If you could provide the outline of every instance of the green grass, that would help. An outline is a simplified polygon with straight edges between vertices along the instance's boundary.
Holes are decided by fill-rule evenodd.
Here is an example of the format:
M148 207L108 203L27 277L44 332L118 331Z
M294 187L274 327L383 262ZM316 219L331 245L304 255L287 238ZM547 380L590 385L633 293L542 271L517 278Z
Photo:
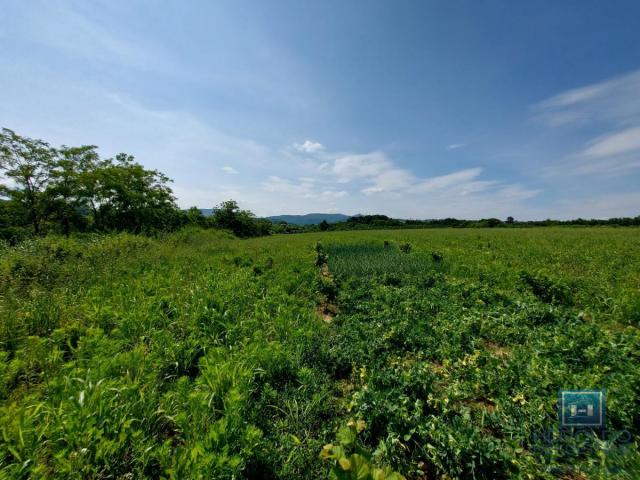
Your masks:
M386 274L411 273L418 273L426 271L431 265L426 256L413 253L404 253L396 246L390 244L386 246L382 243L371 243L349 244L331 243L326 248L331 272L337 275L372 276Z
M42 239L0 250L0 478L317 478L346 473L337 459L389 467L411 478L622 478L637 479L640 462L635 439L627 452L615 447L580 453L580 439L571 439L564 450L541 449L535 437L547 428L557 435L556 399L558 388L607 388L609 428L640 435L640 333L640 230L631 228L542 228L534 229L410 230L318 233L239 240L218 231L183 231L158 240L124 235ZM325 245L338 313L329 324L317 314L326 287L315 262L317 241ZM359 434L345 426L351 418L367 425ZM408 254L398 250L406 242L412 247Z

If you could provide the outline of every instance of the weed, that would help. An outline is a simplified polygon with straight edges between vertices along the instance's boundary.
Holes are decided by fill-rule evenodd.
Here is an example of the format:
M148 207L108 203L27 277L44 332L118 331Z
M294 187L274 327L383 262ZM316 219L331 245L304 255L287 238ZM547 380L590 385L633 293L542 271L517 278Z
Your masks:
M407 254L411 252L412 248L412 245L409 243L404 243L399 246L400 251Z

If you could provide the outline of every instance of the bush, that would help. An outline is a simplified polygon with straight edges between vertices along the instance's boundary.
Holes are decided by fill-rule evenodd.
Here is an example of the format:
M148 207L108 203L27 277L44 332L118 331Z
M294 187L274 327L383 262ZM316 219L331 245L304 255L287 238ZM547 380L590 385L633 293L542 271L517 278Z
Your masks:
M569 287L558 280L554 280L542 274L534 275L527 272L521 272L520 278L523 283L530 287L533 294L541 300L548 303L557 303L567 305L571 305L573 302L571 291Z
M401 252L406 253L406 254L410 253L412 249L412 245L409 243L402 243L399 248Z
M230 200L222 203L214 208L214 212L210 222L217 228L226 229L231 231L237 236L243 238L267 235L271 233L272 225L268 220L262 219L256 219L254 214L247 210L241 210L236 201Z

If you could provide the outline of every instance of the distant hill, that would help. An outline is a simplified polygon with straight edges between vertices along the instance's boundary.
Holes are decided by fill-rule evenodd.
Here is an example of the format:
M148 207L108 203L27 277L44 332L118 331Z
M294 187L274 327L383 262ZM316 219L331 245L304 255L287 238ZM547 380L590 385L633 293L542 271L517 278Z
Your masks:
M281 215L266 217L269 220L275 223L283 221L290 224L301 225L306 225L319 224L322 220L326 220L329 223L335 223L347 220L350 216L342 214L320 213L309 213L311 214L299 215Z
M322 220L326 220L329 223L335 223L347 220L352 217L347 215L336 213L338 214L326 213L309 213L311 214L299 215L282 215L263 217L275 223L283 221L290 224L299 225L306 225L319 224ZM200 210L204 216L211 216L213 213L213 209L209 209L201 208Z

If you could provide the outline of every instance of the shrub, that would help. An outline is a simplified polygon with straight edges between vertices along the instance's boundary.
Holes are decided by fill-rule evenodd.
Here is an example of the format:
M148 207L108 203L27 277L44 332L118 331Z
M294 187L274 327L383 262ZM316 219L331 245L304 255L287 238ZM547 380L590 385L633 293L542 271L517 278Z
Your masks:
M406 254L410 253L412 249L412 245L409 243L402 243L399 248L401 252L406 253Z
M393 471L389 466L377 467L373 466L371 454L358 443L358 434L367 427L363 420L350 420L345 427L340 428L336 435L336 444L328 444L323 447L319 457L332 463L331 479L358 480L405 480L405 476Z
M520 278L523 283L531 288L532 293L541 300L548 303L555 303L571 305L573 302L571 291L568 286L558 280L554 280L542 274L534 275L527 272L521 272Z

